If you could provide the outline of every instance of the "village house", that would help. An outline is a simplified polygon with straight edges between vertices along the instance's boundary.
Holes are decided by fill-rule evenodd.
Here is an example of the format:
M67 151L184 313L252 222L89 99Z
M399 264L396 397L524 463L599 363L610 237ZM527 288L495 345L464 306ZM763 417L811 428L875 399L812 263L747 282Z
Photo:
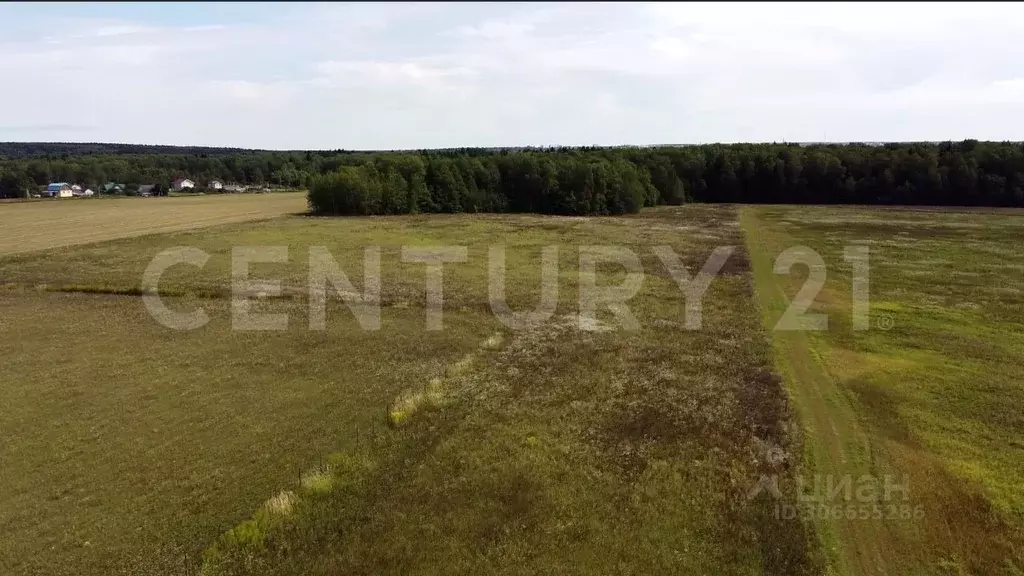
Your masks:
M62 182L60 183L51 183L47 186L46 195L50 197L64 198L73 197L73 191L71 185Z
M179 178L172 182L171 187L174 190L194 189L195 185L192 180L183 178Z
M209 183L208 187L211 189L215 190L219 190L223 189L223 184L221 181L215 180L211 180Z
M103 194L117 194L121 193L125 189L123 185L112 182L107 182L103 187Z
M154 188L155 190L155 185L149 184L140 185L138 189L138 195L146 197L155 195Z

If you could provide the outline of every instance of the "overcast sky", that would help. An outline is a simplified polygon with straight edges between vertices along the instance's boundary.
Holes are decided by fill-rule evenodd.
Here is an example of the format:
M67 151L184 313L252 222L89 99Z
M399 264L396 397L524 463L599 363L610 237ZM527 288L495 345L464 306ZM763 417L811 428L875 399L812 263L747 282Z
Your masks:
M290 149L382 149L459 146L600 145L756 141L885 141L965 139L1023 140L1024 129L1024 4L847 4L404 4L0 4L0 11L0 141L88 141Z

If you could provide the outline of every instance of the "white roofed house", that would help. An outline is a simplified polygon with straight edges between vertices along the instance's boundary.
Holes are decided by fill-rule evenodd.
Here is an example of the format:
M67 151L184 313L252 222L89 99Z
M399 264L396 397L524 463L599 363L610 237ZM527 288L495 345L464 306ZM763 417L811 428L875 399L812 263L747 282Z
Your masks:
M208 187L211 189L215 190L219 190L223 189L223 184L221 181L217 180L211 180L209 183Z
M195 185L194 181L184 178L180 178L172 181L171 188L175 190L194 189Z

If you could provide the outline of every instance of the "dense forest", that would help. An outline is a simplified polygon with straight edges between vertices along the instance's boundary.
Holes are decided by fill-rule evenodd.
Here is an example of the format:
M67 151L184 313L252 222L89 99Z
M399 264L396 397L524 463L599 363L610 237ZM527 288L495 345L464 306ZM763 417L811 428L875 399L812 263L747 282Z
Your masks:
M387 152L321 151L273 151L100 144L0 143L0 196L17 197L55 180L95 187L109 181L127 184L161 184L183 176L202 184L210 180L309 189L312 209L320 213L355 214L426 212L535 212L561 214L601 214L633 212L647 205L701 202L1024 206L1024 143L967 141L959 142L882 144L750 144L598 148L459 149Z

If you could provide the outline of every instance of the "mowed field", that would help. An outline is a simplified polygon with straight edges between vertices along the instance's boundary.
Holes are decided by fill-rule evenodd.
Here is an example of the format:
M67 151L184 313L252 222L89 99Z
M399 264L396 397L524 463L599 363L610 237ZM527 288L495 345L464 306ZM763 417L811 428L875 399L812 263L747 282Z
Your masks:
M606 573L611 565L624 573L817 573L821 567L807 523L773 517L770 502L749 502L747 492L764 474L777 474L787 486L796 456L783 384L771 371L771 349L754 301L751 277L735 206L687 206L620 218L569 218L487 215L332 218L293 216L0 257L3 374L0 467L0 572L7 574L295 574ZM606 308L585 332L578 328L580 245L612 245L631 249L644 267L643 284L629 303L640 329L624 331ZM309 247L324 245L357 287L363 286L363 246L381 246L381 329L364 331L332 291L325 331L310 330L306 276ZM287 245L288 263L251 265L253 277L282 281L287 296L257 303L260 312L288 313L286 331L232 331L230 261L233 246ZM488 288L488 247L506 245L506 298L514 311L538 307L543 248L558 246L557 309L548 321L528 331L511 331L495 320ZM199 248L211 256L203 268L180 264L166 271L159 289L174 310L204 309L211 321L197 331L170 331L149 315L137 294L146 264L160 251L177 245ZM702 330L683 329L684 295L651 248L669 245L693 273L720 244L737 247L704 297ZM468 259L444 266L444 330L426 331L425 265L400 261L402 246L467 246ZM595 271L598 285L616 285L625 279L621 266L601 264Z
M306 211L306 199L303 193L212 195L195 197L54 199L0 204L0 255L13 254L140 235L201 228L211 225L256 220Z
M889 209L845 207L744 207L742 219L751 250L758 291L767 326L771 329L808 278L807 265L796 266L789 275L772 273L777 256L789 247L807 246L822 257L827 276L809 311L829 315L827 331L772 331L778 367L788 383L805 436L805 476L837 479L892 476L904 488L880 499L880 517L819 517L818 527L831 565L841 574L1021 574L1024 566L1024 358L1024 210ZM843 258L847 246L863 246L869 250L870 319L866 330L853 329L853 262ZM858 510L861 501L839 497L825 504Z

